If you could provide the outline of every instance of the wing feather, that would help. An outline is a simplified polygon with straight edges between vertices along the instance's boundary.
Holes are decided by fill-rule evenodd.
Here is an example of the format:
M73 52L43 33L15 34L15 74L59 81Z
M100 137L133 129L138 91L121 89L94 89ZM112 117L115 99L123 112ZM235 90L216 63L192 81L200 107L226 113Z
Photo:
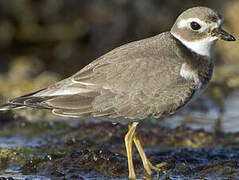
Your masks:
M163 114L173 112L180 107L184 105L193 94L195 85L193 81L187 80L180 76L180 71L181 67L184 62L183 58L178 56L179 53L175 44L166 47L166 45L172 38L170 34L162 34L158 36L140 41L134 42L117 48L94 61L71 77L52 85L41 91L25 96L10 101L11 106L17 105L37 107L50 108L54 114L65 116L79 117L89 115L97 117L102 116L107 116L111 118L136 119L144 119L148 117L159 117ZM167 40L167 43L161 43L165 46L159 46L158 42Z

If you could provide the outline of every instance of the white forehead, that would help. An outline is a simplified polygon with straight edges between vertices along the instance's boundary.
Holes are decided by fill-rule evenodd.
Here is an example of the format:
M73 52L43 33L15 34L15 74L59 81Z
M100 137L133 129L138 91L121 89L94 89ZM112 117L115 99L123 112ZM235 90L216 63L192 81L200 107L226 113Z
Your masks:
M177 22L177 27L181 29L185 28L189 28L190 27L190 23L192 22L196 22L201 25L201 29L197 31L200 32L204 32L206 29L216 27L214 28L219 27L221 26L223 22L223 18L218 20L219 21L215 22L208 23L199 19L200 18L189 18L187 19L183 19L179 20L178 24Z

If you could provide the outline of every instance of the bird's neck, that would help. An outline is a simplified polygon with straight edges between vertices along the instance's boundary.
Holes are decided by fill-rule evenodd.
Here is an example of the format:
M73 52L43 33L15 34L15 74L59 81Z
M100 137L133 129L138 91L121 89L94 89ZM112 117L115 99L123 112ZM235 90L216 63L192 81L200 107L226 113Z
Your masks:
M174 33L171 32L172 35L184 45L189 49L195 53L202 56L206 56L210 58L211 59L213 59L214 55L214 50L215 44L217 40L217 39L210 37L209 37L202 39L198 40L190 41L185 40L178 35Z
M196 75L201 85L206 84L209 82L212 76L214 64L213 52L212 53L212 54L207 55L196 52L191 48L190 48L177 38L174 36L172 36L176 43L179 50L178 57L179 55L180 59L183 59L183 63L187 65ZM214 45L213 47L213 45L209 48L213 48L211 50L213 51Z

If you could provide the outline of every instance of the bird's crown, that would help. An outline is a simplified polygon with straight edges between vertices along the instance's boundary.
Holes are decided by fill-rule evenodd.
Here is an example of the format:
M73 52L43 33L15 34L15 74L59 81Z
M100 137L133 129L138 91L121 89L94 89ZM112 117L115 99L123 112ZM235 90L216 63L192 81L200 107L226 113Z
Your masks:
M218 39L232 41L236 39L231 35L225 31L221 29L224 20L222 15L221 15L214 10L206 7L195 7L187 10L182 13L177 19L170 31L172 35L180 41L187 47L198 54L205 56L212 56L215 43Z

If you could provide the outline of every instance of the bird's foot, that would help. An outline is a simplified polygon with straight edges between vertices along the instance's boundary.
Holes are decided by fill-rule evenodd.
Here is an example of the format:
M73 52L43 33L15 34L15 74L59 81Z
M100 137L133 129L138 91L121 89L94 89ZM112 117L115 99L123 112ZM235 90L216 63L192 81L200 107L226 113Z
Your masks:
M157 172L160 172L165 165L166 167L166 163L164 162L160 163L155 165L155 166L150 163L150 168L153 170Z

